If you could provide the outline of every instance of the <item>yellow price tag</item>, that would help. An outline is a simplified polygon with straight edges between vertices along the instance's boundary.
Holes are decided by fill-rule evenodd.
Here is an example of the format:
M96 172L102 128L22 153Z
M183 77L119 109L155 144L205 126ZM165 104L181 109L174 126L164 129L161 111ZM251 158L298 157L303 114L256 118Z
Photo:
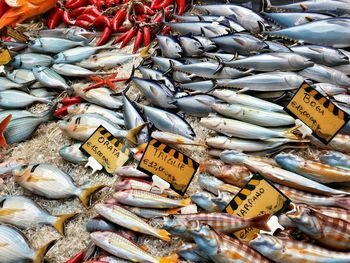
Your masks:
M0 51L0 65L4 65L10 62L11 60L11 56L7 48L1 48Z

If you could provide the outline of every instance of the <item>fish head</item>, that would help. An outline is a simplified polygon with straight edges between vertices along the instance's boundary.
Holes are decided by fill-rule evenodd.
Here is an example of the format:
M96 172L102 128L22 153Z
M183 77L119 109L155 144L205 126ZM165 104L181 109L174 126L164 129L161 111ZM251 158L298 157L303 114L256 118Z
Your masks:
M243 163L243 162L247 157L247 155L241 152L233 150L225 150L220 154L220 158L223 162L231 164L238 164Z
M344 53L339 50L336 50L335 48L334 52L324 52L322 53L324 62L331 65L339 64L343 65L344 64L348 64L349 62L349 57L344 54Z
M287 153L281 153L275 156L275 160L279 165L288 170L288 169L292 169L293 170L297 168L298 168L298 164L302 162L303 160L299 157L295 155Z
M59 53L54 56L53 57L53 64L63 63L67 60L66 59L65 55L61 52L62 53Z
M41 38L36 38L38 39L33 40L28 43L28 46L32 48L36 48L43 47L42 43L40 39Z
M294 74L290 73L292 74L287 74L284 78L287 84L291 87L293 87L298 88L301 84L304 79L304 78L296 74Z
M24 182L28 180L31 176L31 173L32 165L21 165L16 167L12 170L12 174L15 178L16 182Z
M206 118L201 118L201 121L200 119L199 124L205 127L211 129L209 128L214 128L219 126L222 125L222 122L220 118L210 117Z
M90 237L93 242L97 244L107 244L111 243L109 241L112 237L112 232L106 231L96 231L91 233L90 232Z
M191 226L189 230L190 233L199 248L203 250L209 255L213 255L217 253L218 248L218 244L215 233L208 225L205 225L201 224L197 221L192 221L190 224Z
M337 84L342 87L347 86L349 86L350 82L350 80L348 76L342 72L340 71L336 71L335 73L334 71L333 78L336 83Z
M117 191L121 190L130 189L130 180L120 180L122 181L117 181L115 184L115 188Z
M77 114L81 114L83 113L83 109L80 104L72 104L74 105L70 105L67 109L68 114L76 115Z
M163 218L163 228L169 231L175 232L178 234L184 233L188 231L187 230L186 223L176 218L172 215Z
M287 217L293 221L299 229L308 235L310 235L314 237L322 235L322 227L320 223L318 218L313 210L309 208L305 205L299 204L295 204L291 204L292 209L286 213Z
M308 67L312 67L314 64L314 62L308 58L304 57L300 55L292 54L294 55L290 56L288 60L289 64L295 67L300 67L298 68L304 67L304 68Z
M16 56L12 58L11 65L16 68L20 68L22 65L21 57L20 55L16 55Z
M281 254L282 251L283 253L284 247L282 241L272 235L266 234L257 234L255 238L249 242L249 246L256 250L267 257L271 258L272 256L274 259L278 259Z
M46 68L47 70L47 67L39 65L35 65L32 69L33 73L39 73L45 70Z

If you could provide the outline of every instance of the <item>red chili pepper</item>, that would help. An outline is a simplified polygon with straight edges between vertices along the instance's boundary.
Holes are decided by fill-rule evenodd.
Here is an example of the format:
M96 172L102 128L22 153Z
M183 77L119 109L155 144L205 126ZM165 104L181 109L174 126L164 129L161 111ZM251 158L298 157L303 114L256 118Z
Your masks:
M85 254L85 253L86 252L82 251L80 252L67 261L63 263L81 263L83 261Z
M169 35L169 34L171 30L172 29L168 26L165 26L162 31L161 33L164 35Z
M155 6L157 6L161 4L162 0L153 0L150 6L151 9L155 9Z
M123 33L129 30L128 29L126 26L122 26L118 28L117 32L119 33Z
M91 23L97 18L93 15L87 14L83 14L79 16L78 16L77 20L84 20L89 22Z
M112 7L116 6L115 0L105 0L106 6L108 7Z
M89 8L85 6L84 7L80 7L73 10L72 9L71 16L72 18L76 18L80 15L84 13L83 12L87 10Z
M91 22L90 22L83 20L76 20L74 25L85 29L88 30L90 30Z
M177 15L182 15L184 13L186 5L186 0L176 0L177 10Z
M133 51L131 52L135 53L136 53L136 52L139 48L142 42L143 38L143 33L142 29L138 29L135 40L133 48Z
M67 97L62 99L61 102L64 105L70 105L80 103L84 101L81 97L77 96L73 96L75 97Z
M137 14L143 14L154 15L155 13L151 8L146 5L140 3L138 4L134 7L134 9Z
M48 27L49 29L53 29L57 26L59 22L62 17L63 13L63 11L60 7L59 9L56 5L56 7L54 7L50 13L50 14L47 21Z
M4 0L0 0L0 16L1 16L6 12L9 7Z
M173 0L163 0L165 1L161 2L161 4L154 6L153 10L154 9L160 10L162 9L166 7L167 7L173 3Z
M154 18L153 22L158 23L162 22L163 14L161 12ZM165 16L168 16L171 12L172 11L171 8L168 7L164 9L165 13Z
M129 2L129 0L123 0L122 3L124 4Z
M113 44L116 44L121 42L126 36L129 32L130 31L126 31L126 32L120 35L114 40Z
M121 44L120 48L124 48L131 40L136 34L137 33L137 29L135 27L131 28L128 32L128 33L123 40L122 44Z
M94 16L96 17L101 15L101 12L95 7L90 7L84 11L83 14L95 15Z
M112 31L110 27L105 27L103 31L103 33L99 40L96 44L98 46L100 46L106 43L109 39L111 35Z
M98 16L93 22L93 26L97 28L98 27L102 26L111 28L111 24L110 20L107 16L101 15L102 16Z
M146 47L150 44L151 40L151 32L149 27L143 27L143 42L145 47Z
M95 4L94 4L97 8L98 10L103 11L105 9L106 5L105 1L103 0L96 0Z
M118 29L124 20L126 16L127 12L128 11L124 8L118 10L112 20L111 23L112 28L115 33L116 31L117 33Z
M74 25L75 23L75 21L73 20L71 20L70 14L69 12L65 10L63 13L62 18L64 24L69 25Z
M100 38L96 45L98 46L102 45L108 41L112 32L110 19L107 17L102 15L98 17L93 21L93 26L96 28L103 26L104 27L102 36Z
M65 7L71 9L75 9L80 7L88 5L87 4L87 0L68 0L65 5Z
M88 3L91 5L95 5L96 1L97 0L88 0Z

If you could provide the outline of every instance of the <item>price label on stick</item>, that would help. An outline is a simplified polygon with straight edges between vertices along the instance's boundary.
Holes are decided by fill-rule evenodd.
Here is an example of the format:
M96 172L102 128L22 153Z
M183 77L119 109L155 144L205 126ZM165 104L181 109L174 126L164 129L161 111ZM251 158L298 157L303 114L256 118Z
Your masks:
M291 201L272 184L262 176L259 174L255 174L243 188L238 193L231 201L225 209L226 212L244 218L249 218L257 216L263 213L267 213L271 215L277 215L283 211L286 210ZM251 227L233 233L237 238L243 240L248 241L253 239L255 234L259 232L259 229Z
M313 132L314 136L327 145L333 138L349 120L349 115L339 108L327 98L308 84L304 82L284 109L288 113L295 118L300 120L308 126Z
M11 56L7 48L1 48L0 51L0 65L5 65L11 61Z
M185 155L177 150L157 140L152 138L148 144L142 157L137 168L139 170L152 176L154 174L158 176L169 183L172 189L182 195L185 193L192 179L198 168L199 164L189 157Z
M80 150L87 155L93 157L96 161L102 165L106 172L113 175L116 170L120 167L124 165L132 156L132 152L116 138L106 129L102 126L98 126L100 127L81 145Z

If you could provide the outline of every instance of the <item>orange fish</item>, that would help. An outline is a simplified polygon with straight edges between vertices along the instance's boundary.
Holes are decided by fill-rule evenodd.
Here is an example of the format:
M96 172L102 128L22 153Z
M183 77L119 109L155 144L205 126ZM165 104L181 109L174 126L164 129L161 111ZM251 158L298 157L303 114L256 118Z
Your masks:
M6 2L10 7L3 15L0 19L0 29L6 26L10 25L14 25L34 16L44 13L52 8L56 4L57 0L6 0Z

